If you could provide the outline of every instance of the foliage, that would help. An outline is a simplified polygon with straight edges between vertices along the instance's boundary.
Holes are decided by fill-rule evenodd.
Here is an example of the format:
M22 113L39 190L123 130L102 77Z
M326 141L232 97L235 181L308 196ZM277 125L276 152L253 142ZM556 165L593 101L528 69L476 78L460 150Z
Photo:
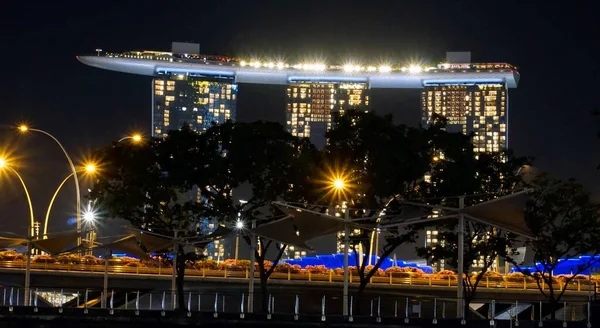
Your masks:
M506 276L506 280L510 282L521 282L525 281L529 283L534 281L532 277L531 279L531 276L524 275L523 273L519 272L512 272L514 273L510 273Z
M425 275L423 271L421 269L413 267L390 267L385 270L385 275L392 275L393 277L406 278L423 278Z
M433 199L429 204L458 208L460 204L459 195L470 195L462 198L463 206L470 206L512 193L522 180L518 174L520 168L531 161L528 157L516 157L509 151L474 155L472 143L466 137L437 132L433 138L439 146L435 149L441 154L432 165L430 172L430 181L421 183L420 189L424 196ZM463 292L466 309L474 298L479 284L485 278L498 279L489 271L497 257L506 257L516 241L516 236L505 231L465 219L463 251ZM445 242L433 246L417 248L417 253L422 257L431 259L434 263L438 259L443 259L450 268L458 268L458 246L459 236L458 219L439 222L434 228L439 233L432 237ZM450 212L440 210L437 215L446 215ZM474 263L481 263L483 267L474 267ZM481 270L477 273L470 273L474 270Z
M21 254L18 253L14 250L3 250L5 251L0 251L0 260L3 261L12 261L19 260Z
M534 191L532 198L528 203L525 213L525 221L533 236L526 242L534 254L534 262L537 263L535 272L528 273L537 281L540 292L549 299L552 309L555 310L569 283L579 275L590 270L593 265L597 263L600 253L600 247L597 241L600 239L600 205L590 199L590 195L583 186L571 180L563 182L548 175L541 175L534 180L532 184ZM556 288L556 278L553 273L561 261L577 258L583 255L589 256L581 259L583 262L574 269L571 275L562 277L563 284ZM553 320L555 311L551 311Z
M55 263L56 261L56 259L49 255L43 255L39 254L41 255L36 255L32 260L33 263Z
M104 263L99 258L92 255L83 255L85 256L81 257L80 263L82 264L89 265L98 265Z
M457 273L451 270L442 270L440 271L435 273L431 275L432 280L433 279L448 280L448 279L453 280L457 280L458 278Z
M207 260L196 261L194 264L194 268L202 270L201 269L215 270L218 269L218 265L216 261L211 259L205 259Z
M280 263L282 264L277 264L275 267L274 272L283 273L289 273L287 272L294 274L303 272L302 271L302 269L300 265L291 265L287 263Z
M61 264L80 264L81 262L81 258L79 255L73 254L68 254L64 255L59 255L57 259L57 262Z

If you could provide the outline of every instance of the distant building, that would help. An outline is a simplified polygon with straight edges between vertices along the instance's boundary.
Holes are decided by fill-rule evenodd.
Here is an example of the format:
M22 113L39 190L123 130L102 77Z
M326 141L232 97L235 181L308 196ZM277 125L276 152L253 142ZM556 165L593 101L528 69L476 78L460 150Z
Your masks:
M508 99L506 83L495 82L488 80L477 81L445 80L427 82L421 94L422 120L425 125L431 124L434 113L447 118L447 130L452 132L473 133L473 145L475 153L496 152L506 149L508 145ZM505 69L515 69L507 64L472 64L468 62L458 63L447 62L437 66L452 71L458 71L470 69L474 69L478 72L492 71ZM470 53L449 53L447 60L470 59Z
M307 137L319 148L323 148L326 143L325 133L332 128L333 114L338 113L343 115L344 111L351 109L361 109L366 110L369 108L370 96L370 91L366 83L344 83L322 82L292 82L287 89L287 102L286 106L287 128L292 135L300 137Z
M235 119L238 84L208 81L193 77L177 76L166 76L153 79L152 102L153 106L152 117L152 131L154 137L163 137L167 135L169 130L179 129L186 123L192 130L200 132L204 131L214 123L221 123Z

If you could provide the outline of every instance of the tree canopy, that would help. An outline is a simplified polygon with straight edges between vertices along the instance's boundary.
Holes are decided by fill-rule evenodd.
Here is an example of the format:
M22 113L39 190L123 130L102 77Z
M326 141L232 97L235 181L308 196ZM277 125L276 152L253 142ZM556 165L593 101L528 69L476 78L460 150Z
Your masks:
M600 204L592 201L589 194L582 185L572 180L564 181L557 179L546 174L542 174L531 182L535 191L525 210L525 221L534 236L525 243L534 254L535 272L524 272L535 278L541 293L549 299L553 310L551 315L553 320L560 299L566 291L568 284L580 274L587 272L599 261L600 249L598 242L600 238ZM561 263L570 259L580 259L579 263L558 287L555 282L555 271Z

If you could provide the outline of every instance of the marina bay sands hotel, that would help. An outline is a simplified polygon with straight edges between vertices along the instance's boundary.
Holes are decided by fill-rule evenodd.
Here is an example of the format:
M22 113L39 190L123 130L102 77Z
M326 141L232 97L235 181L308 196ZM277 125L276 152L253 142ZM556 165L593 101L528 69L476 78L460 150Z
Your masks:
M422 122L428 125L433 114L440 114L448 119L448 131L474 132L474 151L479 152L492 152L507 148L508 114L508 89L517 87L520 75L514 66L504 63L471 63L469 52L449 52L445 62L433 67L384 63L369 66L358 63L331 65L317 62L285 63L202 55L197 44L173 43L172 52L140 51L121 53L102 53L99 49L97 55L77 57L80 62L98 68L153 77L152 86L152 135L158 137L166 135L169 130L180 128L184 123L199 131L206 130L213 122L220 123L230 119L235 120L238 85L244 83L286 85L287 96L286 107L288 131L297 137L308 137L318 146L325 145L325 133L331 126L333 112L341 114L348 109L370 110L371 102L370 90L376 88L406 88L421 89Z

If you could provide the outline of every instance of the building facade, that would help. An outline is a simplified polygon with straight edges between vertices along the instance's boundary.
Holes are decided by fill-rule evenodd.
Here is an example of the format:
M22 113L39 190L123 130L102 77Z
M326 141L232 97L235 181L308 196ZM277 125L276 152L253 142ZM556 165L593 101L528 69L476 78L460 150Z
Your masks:
M508 115L508 99L506 86L502 84L485 83L469 85L453 84L443 84L425 87L421 94L422 116L423 123L427 125L431 123L433 115L437 114L446 118L448 123L446 129L451 132L473 133L473 145L475 153L496 152L506 149L508 145L508 131L507 127Z
M163 137L167 135L169 130L178 129L187 124L192 130L199 132L205 131L214 123L223 123L229 120L235 120L238 86L232 83L208 81L200 78L175 75L155 78L152 83L152 133L154 137Z
M324 147L326 143L325 133L332 127L334 113L342 114L346 110L353 109L368 110L370 101L370 93L367 83L341 83L319 82L292 82L287 89L286 118L287 128L290 133L295 136L309 138L313 144L320 148Z
M212 124L220 124L230 120L235 120L238 84L223 82L216 82L196 77L177 75L166 75L154 79L152 83L152 133L154 137L165 137L170 130L178 129L185 125L197 132L202 132L210 128ZM203 251L206 258L219 261L225 259L226 240L217 240L207 245ZM202 234L207 234L215 230L219 224L207 219L200 224L199 229ZM199 190L195 187L190 196L201 200Z

